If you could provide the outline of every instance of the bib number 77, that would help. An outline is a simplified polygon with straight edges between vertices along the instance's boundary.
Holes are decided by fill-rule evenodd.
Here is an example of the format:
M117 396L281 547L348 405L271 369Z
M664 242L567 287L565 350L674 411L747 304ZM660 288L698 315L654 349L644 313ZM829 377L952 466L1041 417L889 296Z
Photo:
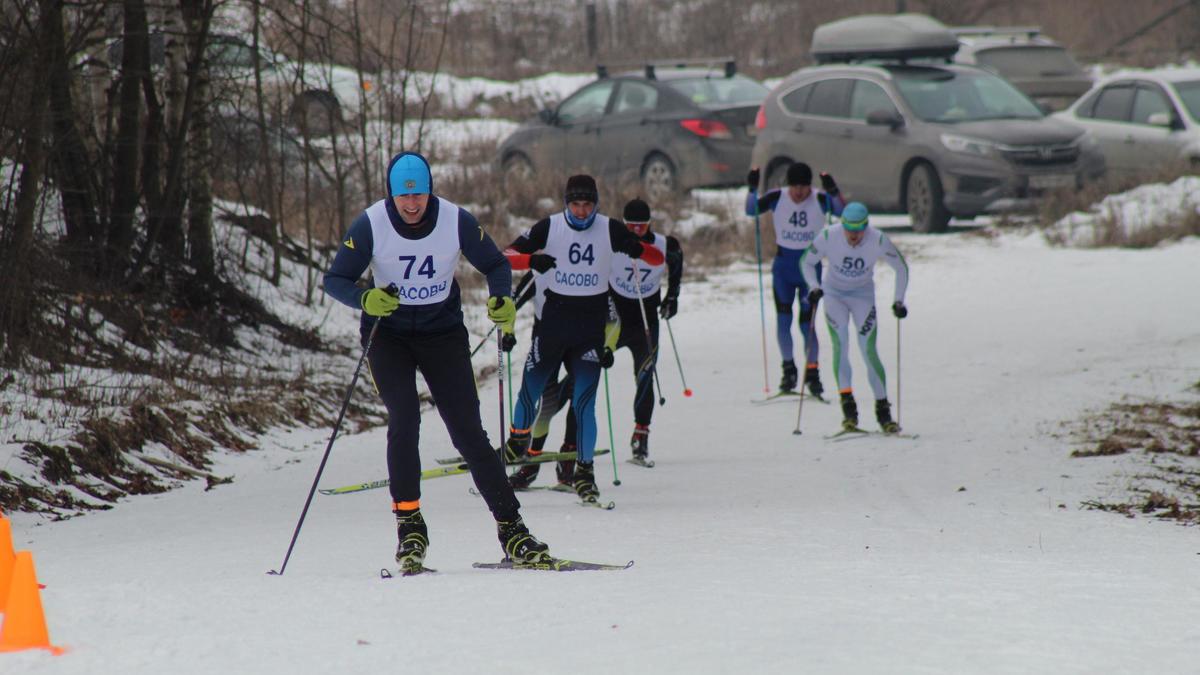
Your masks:
M641 276L640 281L644 284L652 271L648 268L639 268L640 276ZM627 281L632 282L634 278L634 271L633 267L627 267L623 269L628 272L627 277Z

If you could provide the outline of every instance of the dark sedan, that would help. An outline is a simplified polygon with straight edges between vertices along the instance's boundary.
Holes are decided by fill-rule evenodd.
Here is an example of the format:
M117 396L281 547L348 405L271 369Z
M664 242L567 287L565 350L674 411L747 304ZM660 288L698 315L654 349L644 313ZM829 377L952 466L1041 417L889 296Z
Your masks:
M760 83L736 73L732 61L717 69L650 64L642 71L609 76L601 66L598 80L573 93L554 110L544 110L521 126L499 146L500 166L511 176L529 175L535 172L568 173L585 171L609 181L638 183L642 194L653 202L692 188L741 185L749 167L754 142L756 110L769 91Z

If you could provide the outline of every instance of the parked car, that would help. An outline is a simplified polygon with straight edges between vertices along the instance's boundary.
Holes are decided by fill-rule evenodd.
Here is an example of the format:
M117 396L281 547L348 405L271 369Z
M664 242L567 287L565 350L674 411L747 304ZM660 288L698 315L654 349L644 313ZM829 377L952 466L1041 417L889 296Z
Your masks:
M586 171L609 181L637 181L644 196L653 201L695 187L740 185L749 168L756 110L768 91L761 83L737 73L734 61L725 61L720 68L698 67L695 61L647 64L642 71L609 75L606 67L598 66L598 79L573 93L554 109L543 110L503 141L498 149L498 161L506 174L522 176L538 172L562 173Z
M1111 170L1126 175L1175 167L1195 172L1200 170L1200 68L1193 67L1117 73L1107 78L1068 109L1056 116L1087 128L1096 138Z
M1006 81L987 70L948 62L960 43L941 23L922 15L863 15L826 24L815 29L811 49L819 65L796 71L776 87L765 100L756 123L759 129L751 163L763 169L768 186L779 185L789 163L804 160L816 170L832 173L848 198L864 202L874 210L907 211L917 232L944 231L951 217L970 218L979 214L1028 208L1043 191L1076 187L1104 173L1104 161L1094 141L1081 127L1045 116L1037 105Z
M955 27L950 29L959 40L960 47L953 57L954 62L982 67L993 71L1050 111L1062 110L1075 101L1092 86L1093 80L1062 45L1042 34L1039 27Z
M258 64L265 94L275 100L267 104L270 113L278 108L287 115L288 122L297 127L307 125L310 133L321 135L332 133L346 116L365 111L370 115L372 109L382 110L379 90L369 75L360 80L359 73L351 68L322 63L303 63L291 61L261 45L258 50ZM222 105L221 116L235 116L253 111L255 48L240 36L229 34L213 34L206 45L206 53L216 100ZM161 68L165 63L165 36L161 31L149 34L151 68ZM102 65L114 73L120 66L124 41L116 39L108 43L106 58L92 65Z

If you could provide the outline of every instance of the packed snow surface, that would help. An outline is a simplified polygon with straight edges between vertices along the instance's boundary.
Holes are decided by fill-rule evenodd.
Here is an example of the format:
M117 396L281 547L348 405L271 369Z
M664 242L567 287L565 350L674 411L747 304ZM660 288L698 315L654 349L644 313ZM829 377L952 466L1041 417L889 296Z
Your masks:
M615 511L581 508L571 496L548 492L521 494L526 522L561 557L636 565L622 572L496 572L470 567L502 556L490 517L465 475L426 481L422 501L432 540L428 562L439 574L381 581L379 569L394 566L395 533L386 490L315 498L284 576L265 574L279 567L327 441L328 430L277 430L255 452L221 456L213 471L236 479L206 492L198 481L165 494L127 499L110 510L55 523L27 513L12 515L17 548L33 550L52 639L70 650L63 657L35 651L0 655L0 673L399 673L1000 673L1195 672L1200 654L1200 540L1196 529L1085 510L1081 502L1122 491L1121 458L1072 459L1062 424L1127 397L1178 397L1200 379L1200 313L1194 303L1200 242L1195 239L1146 251L1052 249L1037 235L984 236L973 227L934 237L888 228L911 263L910 317L899 323L888 312L892 272L879 270L880 347L895 415L916 440L872 437L837 443L822 439L841 422L838 407L806 400L797 436L795 402L752 406L764 388L758 279L752 264L685 285L673 331L692 397L686 398L665 330L660 363L666 405L656 410L650 442L653 470L627 465L633 377L627 351L610 372L613 442L599 401L601 445L616 444L620 487L606 456L596 466L603 499L617 502ZM329 487L384 478L384 429L338 438L320 486ZM422 425L423 462L454 453L435 411ZM854 384L865 427L875 428L862 359L854 345ZM497 387L481 381L481 407L487 429L498 429ZM779 381L773 310L767 301L769 382ZM822 330L821 371L828 391L835 392L826 332Z

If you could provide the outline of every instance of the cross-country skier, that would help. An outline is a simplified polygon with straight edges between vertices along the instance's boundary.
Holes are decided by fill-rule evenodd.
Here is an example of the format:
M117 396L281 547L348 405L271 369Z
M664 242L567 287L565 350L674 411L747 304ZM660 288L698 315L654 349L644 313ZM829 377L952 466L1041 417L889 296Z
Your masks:
M835 181L827 172L820 175L822 191L812 190L812 170L806 163L796 162L789 166L786 173L787 189L774 188L759 198L756 194L760 177L758 168L751 170L746 178L749 191L746 202L746 214L752 216L771 212L778 251L772 265L772 284L777 313L777 337L782 359L781 392L792 392L797 385L798 373L794 360L791 328L793 304L799 295L800 306L799 327L804 343L806 367L805 382L813 395L820 398L824 391L819 377L818 358L818 341L812 319L817 308L807 301L808 288L799 268L800 256L825 225L827 214L840 215L844 205Z
M881 259L895 270L893 313L900 320L908 314L904 301L909 275L905 259L884 233L869 225L868 210L861 202L850 202L842 212L841 224L825 228L804 253L802 260L803 274L810 288L809 301L814 305L824 296L826 317L835 356L835 369L844 417L843 427L848 430L858 429L857 407L853 395L849 357L849 325L851 318L856 326L859 346L867 367L869 382L875 397L876 419L885 433L896 433L901 430L891 417L883 365L876 350L877 322L875 303L874 266ZM823 279L819 277L820 259L828 260Z
M636 388L634 403L635 426L631 440L631 449L635 462L647 462L649 449L648 434L655 403L654 382L659 336L659 313L668 320L677 313L683 266L683 254L677 238L651 232L651 207L639 198L626 203L623 214L626 226L643 241L662 252L666 261L663 265L636 263L623 253L614 253L610 282L612 297L620 323L620 335L616 347L628 347L632 353ZM668 277L665 298L659 298L664 274ZM644 307L639 308L639 297Z
M662 252L643 242L619 221L598 213L599 194L594 178L586 174L569 177L564 194L564 210L540 221L515 240L506 251L515 269L532 268L542 273L546 295L542 319L532 341L513 417L512 433L505 451L511 460L524 456L530 443L530 433L545 384L564 362L574 377L572 396L577 424L576 445L579 451L572 485L582 500L597 501L600 493L595 483L593 462L596 437L595 398L604 347L605 325L608 313L608 280L613 252L620 251L651 264L662 264Z
M520 505L506 479L503 465L483 429L455 270L461 254L488 279L488 316L505 333L512 334L516 310L511 295L511 267L473 215L451 202L432 193L432 176L425 157L406 151L393 157L387 168L387 197L369 206L352 223L324 279L325 291L342 303L361 310L360 331L364 344L374 324L380 324L368 357L371 375L388 411L387 460L391 495L399 542L395 559L405 571L421 571L429 541L427 527L420 509L419 406L415 375L420 370L455 446L469 466L476 485L497 522L499 539L507 556L518 562L535 562L549 558L548 546L531 536L519 513ZM355 284L369 267L375 286L364 290ZM399 290L398 298L383 290L393 283Z

